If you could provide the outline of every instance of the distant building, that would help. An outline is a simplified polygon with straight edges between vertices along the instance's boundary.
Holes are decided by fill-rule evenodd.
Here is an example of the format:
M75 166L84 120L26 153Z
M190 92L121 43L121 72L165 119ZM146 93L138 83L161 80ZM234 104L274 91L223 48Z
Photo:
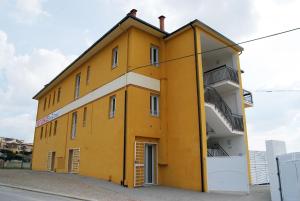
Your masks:
M8 150L14 152L12 153L27 152L32 152L33 145L31 144L33 143L24 143L24 140L20 140L12 138L0 137L0 149L3 150Z

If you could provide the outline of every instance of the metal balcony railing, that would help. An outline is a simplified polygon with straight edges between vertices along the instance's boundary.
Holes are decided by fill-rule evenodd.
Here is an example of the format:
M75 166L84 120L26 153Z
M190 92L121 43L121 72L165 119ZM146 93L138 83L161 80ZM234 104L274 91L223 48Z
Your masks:
M207 153L208 157L224 156L229 157L229 155L223 148L223 147L218 144L213 144L213 145L208 147L207 149Z
M243 120L243 119L242 115L233 114L230 108L214 88L210 87L205 87L205 102L213 104L217 110L221 113L230 124L231 125L233 130L235 130L244 131Z
M250 103L248 104L253 104L253 97L251 92L246 90L243 90L243 94L245 102Z
M208 86L216 83L221 81L225 81L228 80L236 83L239 84L238 73L235 69L226 65L223 65L221 66L208 71L204 72L204 82L206 86Z

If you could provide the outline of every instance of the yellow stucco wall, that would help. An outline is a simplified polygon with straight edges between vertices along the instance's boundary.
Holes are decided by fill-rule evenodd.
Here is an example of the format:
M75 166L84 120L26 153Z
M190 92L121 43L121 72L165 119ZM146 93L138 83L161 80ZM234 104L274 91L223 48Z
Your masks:
M48 151L55 151L57 157L64 161L63 167L59 167L56 160L56 172L68 172L68 150L72 148L80 148L80 167L79 174L109 180L117 183L121 182L123 175L124 111L125 90L127 90L127 98L126 177L125 184L132 188L134 184L134 144L136 140L158 142L158 184L196 190L207 190L207 180L204 174L204 186L202 186L201 163L206 175L206 126L204 103L204 91L202 70L201 55L198 55L200 84L199 86L202 133L203 142L200 146L197 101L195 56L160 64L159 67L147 66L150 62L150 49L151 45L159 46L159 60L163 61L187 55L194 54L194 36L191 28L168 40L161 39L136 28L130 28L87 61L79 68L73 72L45 95L39 99L37 120L55 111L74 100L74 87L76 74L81 73L80 97L113 80L127 72L132 71L161 80L161 92L154 91L131 85L99 99L77 109L78 116L77 135L75 139L71 140L71 127L72 111L58 118L57 135L40 139L40 127L36 128L35 133L33 157L33 170L47 170ZM160 117L154 117L150 115L150 93L158 94L160 98ZM61 99L59 103L52 104L52 99L49 109L43 110L45 97L53 96L54 90L56 90L61 86ZM116 95L117 101L116 116L112 119L108 118L109 106L109 99L110 95ZM118 47L119 53L119 59L118 68L111 69L112 51L113 47ZM87 107L87 125L83 128L82 121L84 107ZM200 31L197 27L197 49L201 52L200 37ZM90 65L90 82L86 85L86 69ZM200 160L200 147L203 154L203 161Z

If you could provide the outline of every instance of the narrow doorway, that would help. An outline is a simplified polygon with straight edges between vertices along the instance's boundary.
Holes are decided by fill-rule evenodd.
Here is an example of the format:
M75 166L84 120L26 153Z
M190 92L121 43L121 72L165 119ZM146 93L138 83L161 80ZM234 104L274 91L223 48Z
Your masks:
M70 149L69 151L68 166L68 172L71 173L72 171L72 165L73 153L73 149Z
M157 169L156 154L156 145L154 144L145 144L145 148L144 165L145 169L144 180L146 185L149 184L156 184L156 173Z
M52 152L51 163L51 171L55 171L55 160L56 152Z

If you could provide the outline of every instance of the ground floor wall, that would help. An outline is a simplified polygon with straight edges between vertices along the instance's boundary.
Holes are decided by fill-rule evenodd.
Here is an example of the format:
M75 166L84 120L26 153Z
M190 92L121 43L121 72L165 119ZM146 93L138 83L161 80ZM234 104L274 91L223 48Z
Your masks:
M76 137L72 140L71 135L72 115L73 111L56 119L57 123L56 133L54 136L53 125L52 121L43 126L43 132L41 138L41 127L36 128L35 132L32 169L35 170L45 171L49 170L50 153L55 151L54 167L52 171L66 173L70 171L69 164L71 150L76 150L74 160L78 160L79 168L73 168L73 172L81 175L90 176L111 181L117 183L121 183L123 172L123 142L124 124L123 120L124 108L124 88L99 99L80 108L76 109L77 115ZM116 96L117 103L116 108L116 113L113 119L109 117L109 101L111 96ZM84 111L86 111L86 115L84 118ZM50 126L52 131L50 136ZM52 127L49 125L52 123Z
M168 114L166 106L165 95L155 91L133 86L127 87L127 114L125 166L125 183L128 187L141 186L136 184L137 172L136 166L137 158L136 142L140 142L144 146L147 144L155 144L156 153L155 154L155 184L195 190L201 191L201 179L199 132L195 105L189 102L195 98L191 91L190 96L180 98L179 104L190 105L183 110L179 108ZM77 133L75 139L71 139L71 132L72 112L57 119L58 123L57 131L56 135L49 136L49 124L47 136L45 133L45 124L44 129L43 137L40 139L41 127L36 128L34 149L33 156L33 169L38 170L45 171L49 170L49 152L55 152L55 158L54 171L66 173L70 171L69 164L70 150L76 150L76 156L74 160L79 164L79 168L73 168L71 172L77 172L81 175L90 176L114 182L120 184L123 179L124 127L125 88L77 109ZM160 113L158 117L150 115L150 94L157 94L160 98ZM109 106L109 99L112 95L116 95L116 114L111 120L108 116ZM84 108L86 108L87 113L85 126L83 126L83 120ZM143 175L138 175L143 184ZM168 119L170 123L168 129L166 125ZM177 104L171 107L176 107Z

